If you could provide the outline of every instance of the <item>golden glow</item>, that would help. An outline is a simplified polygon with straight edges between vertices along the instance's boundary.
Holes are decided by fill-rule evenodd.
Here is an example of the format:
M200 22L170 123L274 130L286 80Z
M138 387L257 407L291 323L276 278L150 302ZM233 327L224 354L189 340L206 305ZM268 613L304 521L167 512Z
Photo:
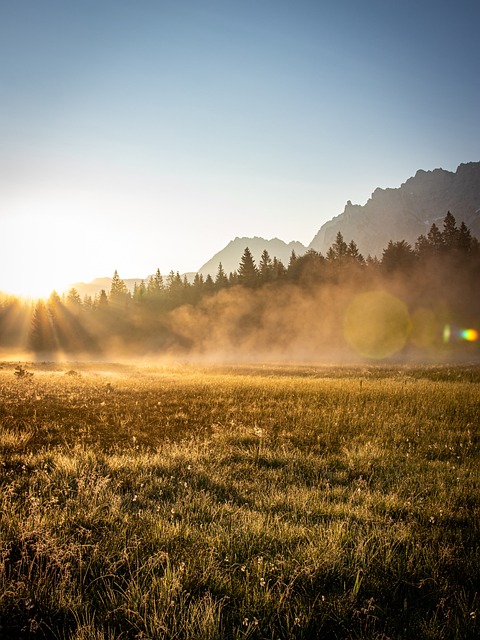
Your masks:
M8 280L2 288L3 291L23 298L36 299L41 298L45 299L55 290L62 291L69 283L63 282L58 273L48 267L50 265L43 265L32 273L18 272L8 278Z
M49 213L38 207L35 214L29 213L20 208L16 214L8 216L2 222L2 233L4 244L0 252L0 291L18 296L29 298L47 298L54 290L61 292L72 283L83 279L82 274L90 267L98 252L89 250L87 225L85 220L80 225L78 217Z
M394 354L402 349L406 342L411 326L408 310L403 302L386 292L380 291L373 291L356 296L347 309L344 320L344 335L351 346L361 355L375 359L382 359Z

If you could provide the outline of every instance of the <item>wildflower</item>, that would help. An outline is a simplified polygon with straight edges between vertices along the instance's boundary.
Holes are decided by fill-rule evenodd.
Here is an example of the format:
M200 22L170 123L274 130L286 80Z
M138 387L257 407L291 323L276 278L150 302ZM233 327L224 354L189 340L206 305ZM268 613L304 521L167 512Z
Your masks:
M264 578L262 577L260 580L260 586L263 587L264 587L266 583Z
M242 572L246 572L246 565L242 565L241 570Z
M242 622L243 626L248 626L249 624L249 619L245 617Z

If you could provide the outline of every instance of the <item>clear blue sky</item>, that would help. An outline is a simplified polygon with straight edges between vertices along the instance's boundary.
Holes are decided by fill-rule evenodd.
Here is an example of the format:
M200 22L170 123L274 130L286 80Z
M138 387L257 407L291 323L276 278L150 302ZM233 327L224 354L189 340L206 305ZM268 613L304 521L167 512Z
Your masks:
M236 236L265 236L309 243L322 224L342 212L347 200L363 205L376 187L397 187L420 168L455 170L459 163L480 160L480 2L387 0L344 1L224 0L13 0L0 3L0 222L1 226L0 289L14 289L12 262L20 257L25 278L47 279L50 290L66 282L110 275L116 267L122 277L143 277L156 270L194 271Z

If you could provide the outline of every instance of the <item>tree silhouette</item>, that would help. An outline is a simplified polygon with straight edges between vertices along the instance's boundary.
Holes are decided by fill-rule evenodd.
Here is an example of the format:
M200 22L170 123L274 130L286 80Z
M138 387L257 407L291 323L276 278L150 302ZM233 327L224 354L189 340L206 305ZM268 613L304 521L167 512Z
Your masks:
M390 240L387 247L383 252L381 265L385 271L390 272L401 270L405 271L409 269L413 266L415 259L415 253L410 244L403 240L395 242Z
M109 300L115 305L119 306L126 305L130 297L129 291L124 281L119 276L117 270L115 270L112 280L110 291Z
M34 310L28 344L31 349L37 353L56 352L56 344L52 318L47 306L43 300L39 300L36 304Z
M223 268L223 266L221 262L220 261L218 268L215 280L215 285L217 289L225 287L228 285L228 278Z
M272 260L266 248L262 253L259 265L259 275L262 282L267 282L272 279L272 275L273 265Z
M238 270L238 280L239 284L241 284L252 287L256 284L258 276L258 271L255 262L251 253L248 247L246 247L242 256Z

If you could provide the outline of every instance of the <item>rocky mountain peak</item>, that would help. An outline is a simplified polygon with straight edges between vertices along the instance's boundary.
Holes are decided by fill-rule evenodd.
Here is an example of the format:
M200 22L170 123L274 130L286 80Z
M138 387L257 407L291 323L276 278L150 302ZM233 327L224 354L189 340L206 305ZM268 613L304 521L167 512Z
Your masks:
M380 256L390 240L396 241L405 240L413 245L419 235L427 233L432 223L440 224L449 210L454 215L459 225L463 220L475 235L480 237L480 162L460 164L455 173L439 168L430 171L420 170L398 188L377 188L365 205L355 205L348 201L345 207L344 212L323 225L312 241L309 247L325 254L334 241L337 233L341 232L347 242L354 239L363 255Z

